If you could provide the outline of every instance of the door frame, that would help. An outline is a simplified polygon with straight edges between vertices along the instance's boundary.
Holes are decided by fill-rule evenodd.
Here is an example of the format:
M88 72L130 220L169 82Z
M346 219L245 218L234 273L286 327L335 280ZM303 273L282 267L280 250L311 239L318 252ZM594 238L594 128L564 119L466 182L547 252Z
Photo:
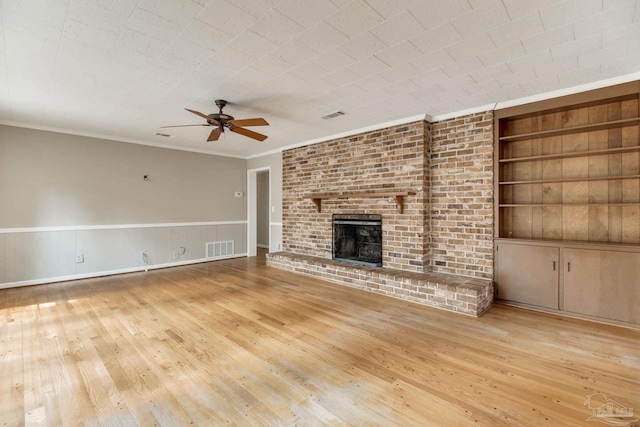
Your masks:
M269 247L269 252L271 252L271 231L272 199L272 181L271 166L266 166L247 170L247 257L257 256L257 174L263 172L268 172L269 176L269 219L268 223Z

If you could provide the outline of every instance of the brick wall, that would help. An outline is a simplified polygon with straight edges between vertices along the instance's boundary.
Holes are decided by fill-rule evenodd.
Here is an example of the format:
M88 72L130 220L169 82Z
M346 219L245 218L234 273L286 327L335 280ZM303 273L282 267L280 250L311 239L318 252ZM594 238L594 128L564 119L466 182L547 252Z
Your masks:
M417 122L294 149L283 152L283 251L331 259L331 214L336 213L374 213L383 215L383 266L407 271L447 273L462 276L493 279L493 113L485 112L434 123ZM315 194L375 191L412 190L417 194L406 199L404 215L397 213L395 202L391 198L371 199L330 199L322 201L322 213L317 213L313 202L304 196Z
M493 112L485 112L434 123L431 124L430 209L431 240L429 254L431 271L491 279L493 275Z
M331 219L333 213L364 213L381 214L383 218L383 266L390 268L422 272L428 267L425 191L426 176L425 155L425 138L428 132L428 123L421 121L293 149L283 152L283 251L331 259L331 240L332 236ZM417 194L405 198L404 213L399 214L393 198L328 199L322 201L322 212L317 214L314 202L304 197L313 194L372 192L381 191L413 191Z

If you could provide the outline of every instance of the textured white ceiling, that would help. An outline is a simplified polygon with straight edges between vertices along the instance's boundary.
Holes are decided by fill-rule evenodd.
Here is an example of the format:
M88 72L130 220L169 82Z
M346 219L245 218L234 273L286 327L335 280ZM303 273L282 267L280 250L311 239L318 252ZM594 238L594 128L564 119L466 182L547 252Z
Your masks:
M0 122L187 149L245 157L306 141L418 115L436 116L640 72L640 0L137 0L0 0ZM218 112L213 100L223 98L230 102L224 112L237 118L266 117L271 126L250 128L270 136L262 143L226 131L217 143L204 142L211 128L191 127L163 130L175 136L168 139L156 136L162 125L201 123L199 117L184 111L185 107L208 113ZM347 114L328 121L320 117L339 109Z

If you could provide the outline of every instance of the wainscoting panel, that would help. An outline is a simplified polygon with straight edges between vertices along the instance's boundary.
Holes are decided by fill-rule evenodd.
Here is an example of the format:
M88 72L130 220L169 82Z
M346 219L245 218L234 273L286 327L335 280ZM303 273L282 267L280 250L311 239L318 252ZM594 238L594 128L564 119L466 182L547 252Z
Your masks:
M235 253L247 253L247 228L246 224L239 225L237 224L235 225L217 229L217 236L216 241L223 241L234 240ZM204 244L202 249L204 252ZM209 241L215 241L210 239Z
M102 230L82 230L76 232L76 253L84 255L84 263L76 263L76 274L83 274L100 271L110 271L125 268L131 268L143 265L142 256L142 250L150 251L155 250L157 229L145 228L134 228L130 229Z
M276 252L282 250L282 232L283 226L282 222L270 222L270 237L269 252Z
M45 233L21 233L0 235L2 251L0 261L1 268L0 275L1 283L35 279L39 277L58 276L64 276L75 273L75 241L74 232L66 231L54 231Z
M126 228L122 226L105 226L52 229L20 229L15 232L4 228L0 234L0 288L37 284L86 277L186 264L205 260L205 242L233 240L235 249L233 256L246 256L246 221L225 222L168 224L133 224Z

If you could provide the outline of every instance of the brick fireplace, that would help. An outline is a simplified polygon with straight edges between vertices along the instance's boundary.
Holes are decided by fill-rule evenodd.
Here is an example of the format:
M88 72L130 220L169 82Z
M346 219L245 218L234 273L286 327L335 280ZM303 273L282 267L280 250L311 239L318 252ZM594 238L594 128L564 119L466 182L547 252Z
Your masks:
M353 287L355 279L359 288L463 312L480 312L488 307L492 298L493 254L492 198L493 194L493 125L491 113L482 113L432 124L424 121L401 125L284 151L283 156L283 253L270 254L269 265L324 277ZM345 274L324 274L322 269L335 264L325 262L333 257L332 219L333 215L378 215L382 220L382 269L337 264L336 270ZM311 197L318 194L330 195L388 193L410 194L403 198L402 213L392 197L374 197L324 198L320 211ZM411 274L432 274L431 278L413 275L423 286L409 284ZM313 265L315 259L323 267L297 268L297 264ZM477 294L482 301L469 299L469 294Z
M332 222L333 233L332 240L332 249L333 259L354 264L382 267L382 220L380 215L358 214L334 214Z
M428 122L418 122L400 126L289 150L283 152L283 251L332 259L332 217L333 213L352 214L380 214L384 222L382 263L385 267L403 270L421 272L427 265L425 190L427 185L425 153L425 139L428 134ZM413 191L415 195L407 197L404 202L404 213L399 214L395 203L387 198L326 199L322 201L322 210L319 214L314 205L306 196L319 193L371 192L383 190L387 191L398 190Z

